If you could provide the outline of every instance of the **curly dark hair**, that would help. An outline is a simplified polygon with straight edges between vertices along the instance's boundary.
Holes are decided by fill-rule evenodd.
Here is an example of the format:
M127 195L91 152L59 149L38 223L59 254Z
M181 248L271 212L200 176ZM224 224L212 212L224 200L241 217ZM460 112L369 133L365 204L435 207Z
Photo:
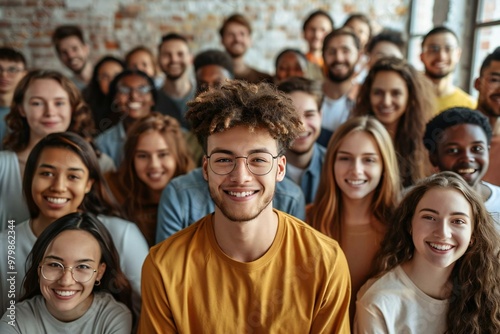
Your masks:
M425 125L435 111L435 96L431 86L423 75L418 72L408 63L404 60L395 58L382 58L376 62L370 70L363 84L360 89L355 107L353 111L353 116L375 115L371 104L370 97L372 86L378 73L387 71L397 73L405 81L408 91L408 98L406 110L400 119L394 139L394 145L396 150L400 172L402 179L402 185L406 187L410 186L426 175L425 165L422 161L427 161L427 155L421 139L425 131Z
M197 136L198 140L206 153L207 149L207 138L212 134L221 132L240 125L247 126L252 129L261 128L268 130L272 137L277 140L279 154L283 154L302 130L302 122L290 98L284 93L279 91L272 85L265 83L253 84L237 80L225 82L217 89L211 89L199 95L193 100L187 103L189 108L185 118L191 123L193 133Z
M106 263L106 268L100 284L93 287L93 292L104 291L108 292L118 301L125 304L132 312L131 286L125 275L120 268L120 264L119 255L112 238L108 230L94 215L87 213L71 213L56 220L45 229L37 239L27 259L26 264L28 268L23 283L25 292L20 301L26 300L41 294L39 280L40 278L38 269L44 258L47 249L55 238L63 232L71 230L84 231L89 233L95 238L99 245L101 250L101 258L99 264Z
M84 101L80 92L73 82L59 72L51 70L32 70L20 81L15 90L10 111L5 118L7 125L11 130L3 140L4 148L15 152L19 152L23 150L28 146L30 138L30 129L26 118L22 116L21 111L23 102L26 92L33 81L41 79L49 79L54 80L59 83L68 94L72 112L70 125L67 130L78 134L90 142L94 131L94 124L90 109Z
M484 206L484 201L460 176L452 172L441 172L422 180L408 192L396 210L384 239L381 243L382 247L377 257L377 272L376 277L380 277L396 267L412 259L415 249L412 237L410 233L412 220L417 206L427 191L435 188L442 189L450 189L460 192L469 203L471 207L472 233L471 244L462 257L456 261L449 279L453 285L447 317L447 333L500 333L500 237L494 226L493 219Z
M462 124L469 124L476 125L482 128L486 135L488 145L490 145L492 136L492 130L488 118L478 111L463 107L453 107L444 111L436 116L427 123L423 141L424 145L431 155L436 153L438 144L441 142L444 130L450 127Z

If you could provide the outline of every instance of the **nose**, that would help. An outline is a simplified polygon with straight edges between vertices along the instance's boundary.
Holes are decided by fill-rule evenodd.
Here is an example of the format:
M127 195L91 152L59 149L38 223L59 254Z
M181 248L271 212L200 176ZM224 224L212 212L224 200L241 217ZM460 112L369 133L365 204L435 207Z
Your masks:
M131 88L129 95L129 97L133 100L135 100L140 99L141 95L136 88Z
M72 272L70 268L64 268L64 270L63 274L59 280L58 281L59 285L64 286L69 286L73 284L74 284L75 281L72 275Z
M51 186L50 190L56 192L64 192L66 189L66 182L63 176L58 176L56 177L55 177Z
M361 160L362 159L354 159L352 165L352 169L354 173L359 174L363 172L363 164Z
M383 98L383 102L385 106L390 106L392 102L392 99L390 94L389 93L385 93L387 94L384 94Z
M159 167L160 165L160 160L158 156L159 155L154 154L151 156L150 163L150 167Z
M245 158L236 158L235 161L235 165L232 172L230 174L230 180L236 182L243 183L248 180L251 179L251 173L248 169Z
M439 238L444 239L451 238L451 230L449 225L449 221L446 219L440 219L435 226L434 235Z

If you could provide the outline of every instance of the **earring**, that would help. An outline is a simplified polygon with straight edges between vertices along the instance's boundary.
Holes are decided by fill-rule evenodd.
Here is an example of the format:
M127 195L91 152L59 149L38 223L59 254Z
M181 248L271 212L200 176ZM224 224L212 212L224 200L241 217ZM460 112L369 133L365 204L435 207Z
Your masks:
M101 282L100 280L96 280L95 284L93 285L97 286L100 286Z

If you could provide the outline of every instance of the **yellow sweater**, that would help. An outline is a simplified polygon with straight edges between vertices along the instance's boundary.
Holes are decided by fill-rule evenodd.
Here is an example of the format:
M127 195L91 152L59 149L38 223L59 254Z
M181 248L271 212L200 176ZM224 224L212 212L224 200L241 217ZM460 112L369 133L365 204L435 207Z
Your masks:
M142 287L142 309L138 333L343 333L349 333L349 319L350 279L346 259L337 242L318 232L296 218L275 210L279 218L278 229L273 244L261 258L249 263L238 262L225 255L218 245L214 234L211 214L174 235L152 248L143 266Z
M437 97L437 114L442 112L447 109L453 107L466 107L472 109L476 109L477 105L477 101L471 96L458 87L456 87L455 91L451 94L445 96L441 96Z

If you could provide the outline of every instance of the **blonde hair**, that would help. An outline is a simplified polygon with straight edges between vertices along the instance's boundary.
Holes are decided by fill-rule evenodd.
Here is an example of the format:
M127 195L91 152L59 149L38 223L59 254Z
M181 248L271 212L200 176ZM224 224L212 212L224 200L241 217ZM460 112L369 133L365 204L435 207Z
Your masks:
M352 133L362 131L370 135L376 142L380 153L383 167L381 179L375 190L373 200L371 204L373 214L378 221L385 225L390 218L397 205L400 192L400 185L397 161L391 138L382 124L374 118L369 116L363 116L350 119L336 130L329 142L321 174L321 179L314 203L309 216L309 223L318 230L340 241L342 201L341 191L335 180L334 167L338 150L346 136Z

